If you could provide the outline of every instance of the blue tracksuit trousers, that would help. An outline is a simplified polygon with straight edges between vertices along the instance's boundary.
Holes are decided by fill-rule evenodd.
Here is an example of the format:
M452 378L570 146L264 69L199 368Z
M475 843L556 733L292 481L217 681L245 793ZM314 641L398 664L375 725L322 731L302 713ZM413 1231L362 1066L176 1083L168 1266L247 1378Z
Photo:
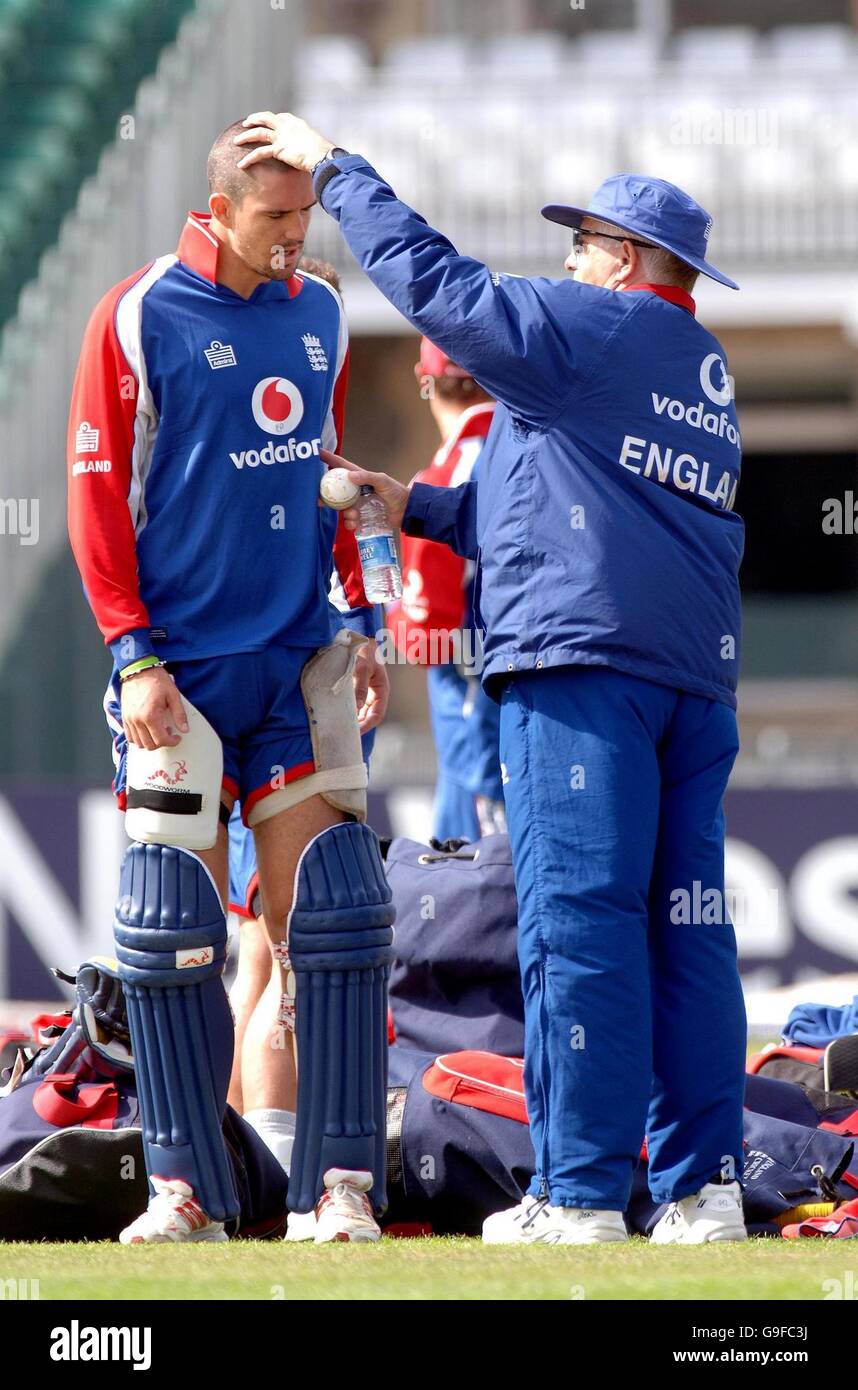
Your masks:
M718 1174L740 1174L746 1026L733 929L724 905L724 820L721 801L738 747L735 713L728 706L607 668L570 666L513 676L502 694L500 747L519 907L519 953L525 1002L525 1086L537 1168L530 1193L548 1192L554 1205L625 1210L642 1139L648 1137L650 1190L657 1203L681 1199Z

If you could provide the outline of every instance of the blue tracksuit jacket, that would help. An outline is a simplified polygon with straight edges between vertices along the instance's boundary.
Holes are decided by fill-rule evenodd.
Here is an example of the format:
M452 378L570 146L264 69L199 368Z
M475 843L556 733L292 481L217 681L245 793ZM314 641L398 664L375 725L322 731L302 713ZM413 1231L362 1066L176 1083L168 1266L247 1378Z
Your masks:
M449 489L414 486L404 529L443 542L482 564L480 605L487 632L485 677L576 663L605 666L734 706L740 651L739 566L743 548L743 524L734 511L741 445L723 349L697 321L692 299L678 290L669 299L644 288L620 293L572 281L499 275L464 255L400 200L360 154L335 159L340 170L323 185L321 198L366 274L416 328L469 370L499 402L480 483Z

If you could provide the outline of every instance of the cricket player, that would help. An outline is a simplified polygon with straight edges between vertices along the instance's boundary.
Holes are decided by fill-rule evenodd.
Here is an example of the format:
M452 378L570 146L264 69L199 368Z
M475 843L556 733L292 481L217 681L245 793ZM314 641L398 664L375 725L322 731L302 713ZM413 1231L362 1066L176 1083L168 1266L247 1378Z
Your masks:
M163 255L106 293L89 321L74 387L69 430L69 524L72 543L90 605L115 661L106 707L117 759L115 791L146 831L124 859L115 922L118 959L129 1011L151 1195L148 1209L122 1233L124 1243L224 1240L239 1207L220 1128L233 1054L233 1027L222 979L226 940L227 821L236 800L253 832L264 915L283 983L293 969L300 1078L289 1193L292 1210L318 1213L316 1241L378 1239L375 1215L384 1205L386 1002L393 914L376 838L364 823L366 800L354 690L360 693L364 726L383 717L388 683L372 644L332 620L329 586L337 606L373 618L361 584L355 541L318 502L322 448L341 436L347 375L347 330L341 300L324 280L296 272L315 200L310 177L269 158L249 172L237 168L236 124L220 134L209 155L210 210L189 215L175 255ZM208 850L181 847L207 815L213 821ZM130 782L131 754L138 768L156 770Z
M293 1046L295 1018L292 976L284 993L280 963L273 958L262 908L253 831L242 820L240 802L236 801L229 822L229 909L239 921L237 966L229 996L235 1023L235 1045L228 1101L261 1136L288 1175L295 1135L297 1074ZM370 691L355 688L355 702L360 711L361 751L368 770L378 714L369 698ZM352 627L358 634L381 629L385 620L380 604L370 617L365 608L332 610L334 624ZM297 265L298 274L320 277L340 294L340 280L334 265L304 254ZM290 1228L301 1224L315 1235L315 1218L311 1212L309 1221L290 1212Z
M438 767L433 808L432 837L440 842L461 838L473 842L483 835L505 831L498 741L499 710L481 686L482 642L474 611L474 564L431 540L404 536L402 542L403 596L399 604L388 611L387 624L397 648L410 661L427 666L429 709ZM435 486L458 486L477 477L482 453L494 416L495 403L471 376L424 336L414 373L441 436L441 444L428 468L418 473L414 481Z
M519 906L519 953L525 1004L525 1081L537 1167L526 1199L485 1223L484 1239L494 1243L623 1241L633 1167L646 1134L652 1200L669 1205L651 1237L661 1244L745 1239L740 1187L745 1020L733 929L724 906L724 790L737 751L736 698L740 634L739 568L744 526L734 510L742 451L732 388L722 347L698 321L692 291L699 273L737 289L706 257L712 219L686 192L657 178L626 174L608 178L585 208L551 204L542 213L572 230L567 280L503 276L466 257L401 201L362 155L348 153L292 115L261 112L247 118L245 136L293 167L313 172L315 191L367 275L409 321L477 379L499 402L486 469L464 488L403 487L384 476L354 469L355 482L372 482L405 532L447 542L458 554L480 559L486 641L485 684L501 701L501 755ZM688 902L707 904L688 925ZM241 162L246 168L265 156L258 149Z

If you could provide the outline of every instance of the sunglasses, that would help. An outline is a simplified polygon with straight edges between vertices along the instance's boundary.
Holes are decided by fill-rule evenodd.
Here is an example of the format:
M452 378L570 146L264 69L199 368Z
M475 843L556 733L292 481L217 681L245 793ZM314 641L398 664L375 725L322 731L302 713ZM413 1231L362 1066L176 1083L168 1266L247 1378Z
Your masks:
M627 241L633 245L645 248L652 248L654 244L637 239L628 235L617 235L573 228L571 232L571 252L576 256L580 254L586 249L583 243L583 238L589 237L613 240L620 242Z

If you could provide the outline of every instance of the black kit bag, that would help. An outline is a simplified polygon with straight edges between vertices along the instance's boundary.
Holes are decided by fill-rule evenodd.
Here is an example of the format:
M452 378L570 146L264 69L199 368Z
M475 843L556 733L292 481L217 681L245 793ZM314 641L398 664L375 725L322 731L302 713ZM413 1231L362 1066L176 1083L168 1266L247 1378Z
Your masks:
M57 971L53 972L75 986L74 1009L40 1020L37 1047L20 1047L14 1063L0 1078L0 1240L112 1240L145 1209L149 1199L137 1097L124 998L114 962L100 958L82 964L74 980ZM222 1130L232 1161L241 1208L238 1222L227 1223L228 1232L261 1239L285 1232L287 1177L257 1134L228 1106Z
M455 840L436 848L404 838L393 839L386 854L386 870L396 909L394 954L389 993L396 1043L405 1049L433 1054L474 1049L521 1057L524 1046L524 1011L516 946L517 910L509 837L498 834L471 844Z
M801 1090L824 1126L849 1135L858 1135L858 1113L854 1099L841 1092L825 1091L824 1072L824 1049L785 1042L767 1049L750 1060L749 1069L759 1078L794 1084Z

